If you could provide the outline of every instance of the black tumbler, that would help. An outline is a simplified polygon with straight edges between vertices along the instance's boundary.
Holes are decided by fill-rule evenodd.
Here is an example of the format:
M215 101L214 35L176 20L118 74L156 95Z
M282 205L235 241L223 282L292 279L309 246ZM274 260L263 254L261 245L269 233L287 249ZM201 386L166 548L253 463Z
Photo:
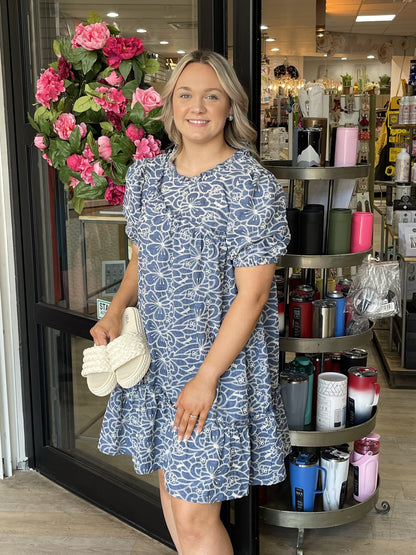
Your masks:
M290 231L291 237L290 243L288 244L287 251L288 254L299 254L300 250L299 244L300 232L300 210L297 208L287 208L286 213L288 225Z
M300 254L305 255L316 255L322 254L323 246L324 218L324 206L316 204L305 205L300 217Z

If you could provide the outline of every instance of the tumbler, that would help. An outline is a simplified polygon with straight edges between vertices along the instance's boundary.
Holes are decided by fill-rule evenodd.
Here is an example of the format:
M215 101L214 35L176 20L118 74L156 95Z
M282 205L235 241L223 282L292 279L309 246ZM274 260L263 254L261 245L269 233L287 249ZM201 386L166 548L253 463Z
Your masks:
M300 251L299 241L300 239L300 210L297 208L286 208L286 215L289 229L291 237L290 241L287 247L287 254L298 254Z
M377 488L378 476L378 470L380 443L380 435L373 433L359 440L354 442L354 450L351 454L350 461L354 471L354 485L353 496L355 500L360 502L365 501L371 497L375 492Z
M325 372L318 376L317 404L316 421L316 429L319 431L325 431L345 428L346 424L347 390L347 377L342 374L334 372Z
M324 217L324 205L306 205L300 215L300 254L305 255L311 255L322 254L323 250Z
M347 491L349 464L350 456L348 452L342 451L336 447L329 447L321 450L320 465L327 470L327 475L326 486L323 493L323 505L324 511L328 511L342 509L345 502Z
M289 459L289 474L292 497L292 506L294 511L301 511L310 512L314 510L315 499L315 495L322 493L326 486L326 469L318 465L318 459L316 455L308 454L293 454ZM317 490L319 471L323 472L322 483L323 481L322 490Z
M352 214L351 229L351 235L350 252L362 252L370 249L372 245L373 217L373 214L369 212L355 212Z
M372 415L373 409L378 403L380 391L380 386L377 382L378 371L372 367L352 367L348 369L348 420L350 426L358 425L370 419Z
M334 208L329 211L329 220L328 237L327 254L333 255L336 254L344 254L350 252L351 224L352 213L350 209L338 208Z
M333 337L335 332L336 306L336 301L321 299L312 302L313 308L313 337L322 338Z
M355 166L357 161L358 139L358 127L338 127L336 132L335 155L334 166Z
M344 335L345 327L345 297L342 291L333 290L327 292L326 298L336 302L335 318L334 335L335 337L339 337Z
M287 373L294 372L304 374L308 379L308 395L306 408L305 413L304 423L306 426L311 424L312 420L312 407L313 401L314 379L315 368L313 364L309 358L304 356L296 356L288 365Z
M360 367L365 367L367 364L367 351L363 349L353 348L354 349L343 351L341 354L341 373L348 377L348 369L355 366Z
M308 376L299 372L289 371L286 370L281 373L280 378L281 390L288 426L292 430L303 430L304 428L305 414L308 400L309 386Z

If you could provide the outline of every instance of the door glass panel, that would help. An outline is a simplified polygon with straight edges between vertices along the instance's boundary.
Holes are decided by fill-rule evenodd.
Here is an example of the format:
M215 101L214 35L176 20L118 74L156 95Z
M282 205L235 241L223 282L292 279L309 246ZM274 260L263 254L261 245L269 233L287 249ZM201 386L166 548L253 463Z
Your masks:
M125 224L121 207L112 207L104 200L87 200L81 217L74 211L68 197L68 192L58 178L55 170L47 165L37 148L31 155L34 170L39 176L40 188L37 195L41 212L39 224L43 239L37 267L39 288L38 295L39 300L93 316L97 313L97 299L111 300L123 275L129 256L129 247L124 235ZM121 36L140 38L148 54L159 59L160 68L155 75L146 75L146 81L157 90L161 90L177 60L185 53L197 48L197 0L183 0L175 5L167 0L147 1L127 0L120 5L91 1L86 4L71 1L31 0L31 45L33 98L36 91L36 83L41 71L57 60L53 47L53 41L73 34L76 26L86 20L90 10L96 11L106 23L119 28ZM118 11L118 15L109 15L110 9Z

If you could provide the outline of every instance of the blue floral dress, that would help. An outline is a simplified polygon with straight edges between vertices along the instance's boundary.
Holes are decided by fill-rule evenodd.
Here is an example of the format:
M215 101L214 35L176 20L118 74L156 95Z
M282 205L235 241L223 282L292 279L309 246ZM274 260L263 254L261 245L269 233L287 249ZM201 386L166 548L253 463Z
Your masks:
M172 428L175 415L174 403L185 384L195 375L204 359L236 294L234 268L274 263L284 252L290 239L285 214L285 201L281 187L271 173L266 170L245 150L238 150L233 156L214 168L192 178L178 174L169 153L135 163L128 170L124 208L127 224L126 233L139 248L138 307L142 314L152 356L151 367L144 380L130 389L116 388L111 394L103 421L99 449L108 455L130 454L137 474L146 474L159 469L164 469L167 491L173 496L192 502L209 503L246 496L250 485L269 485L285 479L284 457L289 453L289 435L278 380L278 318L276 286L272 286L268 301L247 344L218 382L216 397L203 430L198 437L194 432L189 440L179 442Z

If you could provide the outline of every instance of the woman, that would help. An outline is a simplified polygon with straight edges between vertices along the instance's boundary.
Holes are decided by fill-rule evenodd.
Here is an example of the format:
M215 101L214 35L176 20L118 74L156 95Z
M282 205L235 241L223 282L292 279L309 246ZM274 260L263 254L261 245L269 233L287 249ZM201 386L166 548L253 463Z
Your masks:
M133 243L133 256L122 283L106 314L90 331L96 344L105 344L119 335L121 315L125 307L137 304L142 314L152 356L151 368L143 381L131 389L116 388L112 393L104 419L99 448L107 454L131 453L136 471L141 474L158 470L164 516L178 552L183 555L225 555L233 553L229 537L220 519L221 501L246 496L250 485L273 484L285 479L284 459L289 449L289 437L278 384L278 314L274 278L276 262L289 241L283 194L279 183L253 158L255 133L246 118L248 100L230 64L217 53L196 51L180 60L165 88L162 120L175 149L150 160L141 160L129 168L124 205L128 234Z

